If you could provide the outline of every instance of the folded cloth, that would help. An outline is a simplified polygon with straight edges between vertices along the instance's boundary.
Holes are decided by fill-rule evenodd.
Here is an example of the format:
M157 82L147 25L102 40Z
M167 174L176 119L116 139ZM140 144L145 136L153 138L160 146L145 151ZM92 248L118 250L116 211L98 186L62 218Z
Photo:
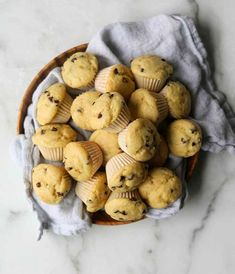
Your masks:
M155 54L161 56L174 65L174 77L182 82L190 89L193 102L193 106L191 118L198 122L202 128L203 132L203 144L202 149L206 151L217 152L224 150L231 152L235 152L235 116L225 99L224 95L217 91L212 83L211 74L207 58L207 54L193 22L189 17L181 16L176 16L160 15L140 22L122 23L117 23L109 25L102 29L90 42L87 50L98 57L101 68L117 63L130 64L130 60L140 55L147 54ZM54 232L61 234L70 235L78 233L85 230L89 227L89 218L86 214L79 199L74 197L73 191L64 201L65 205L58 205L51 210L51 207L43 205L33 197L30 191L27 191L41 222L41 227L51 227ZM15 150L17 159L23 159L24 181L30 186L30 180L31 168L40 161L38 150L32 144L30 138L37 124L32 122L34 116L32 111L33 105L30 105L24 126L26 132L24 136L18 136L16 142ZM151 209L148 211L147 216L157 219L168 217L178 212L183 206L187 193L187 186L185 180L185 174L186 164L185 160L171 156L168 162L168 166L172 168L181 177L184 187L183 195L174 203L168 208L159 210ZM47 87L50 82L51 73L43 82L40 86ZM59 67L56 70L58 81L63 81L59 75ZM34 103L38 95L36 90L34 97ZM89 133L83 132L87 137Z

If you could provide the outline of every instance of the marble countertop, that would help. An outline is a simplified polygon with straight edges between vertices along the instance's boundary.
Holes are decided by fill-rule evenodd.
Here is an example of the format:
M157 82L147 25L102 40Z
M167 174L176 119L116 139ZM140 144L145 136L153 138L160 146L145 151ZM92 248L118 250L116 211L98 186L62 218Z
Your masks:
M224 153L214 155L202 152L199 163L189 185L191 195L182 211L177 215L169 219L158 221L148 219L128 225L115 227L93 226L89 232L76 237L63 237L47 232L41 241L37 243L38 222L27 201L21 177L21 171L11 159L9 155L9 145L15 133L15 126L18 107L23 93L30 81L40 68L56 55L73 46L88 41L101 26L116 21L132 21L163 13L179 13L192 16L197 23L200 33L208 51L215 82L219 90L223 91L235 110L235 85L234 81L235 67L235 19L234 14L235 2L231 0L224 1L216 0L166 0L162 1L128 0L119 1L111 0L84 1L78 0L40 0L0 0L0 123L1 127L0 142L0 180L0 274L55 274L102 274L196 274L200 273L227 274L235 273L235 242L234 238L235 224L235 186L234 182L235 172L234 168L235 156Z

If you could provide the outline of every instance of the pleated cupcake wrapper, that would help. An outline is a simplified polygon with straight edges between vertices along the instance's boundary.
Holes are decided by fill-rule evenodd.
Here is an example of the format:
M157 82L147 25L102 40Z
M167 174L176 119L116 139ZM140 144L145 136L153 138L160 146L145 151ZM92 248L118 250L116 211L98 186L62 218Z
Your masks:
M85 204L89 195L93 189L95 185L97 179L96 175L89 180L85 181L81 181L77 183L76 188L76 194Z
M64 99L61 103L59 107L56 115L52 121L50 122L53 123L65 123L70 119L71 115L70 110L73 100L71 96L67 94L66 95Z
M126 136L128 131L128 127L127 127L119 133L118 138L118 143L121 149L129 155L128 150L126 143Z
M112 67L107 67L109 68L105 68L100 71L97 75L97 76L95 80L95 89L100 92L102 93L109 92L106 90L106 86L107 82L110 72L112 69Z
M114 199L126 198L127 199L132 199L134 198L138 200L141 200L140 196L137 190L132 190L134 191L120 192L111 192L111 194L108 199L107 202L108 202Z
M158 108L159 115L158 119L156 123L157 125L162 121L168 116L168 106L166 98L161 94L152 92L149 93L152 95L155 99L156 97L157 110Z
M46 160L57 161L62 161L63 159L63 155L64 149L63 147L49 148L42 146L38 145L38 147L41 153Z
M134 75L137 85L138 88L142 88L146 89L150 91L159 92L162 88L164 85L166 81L166 79L160 80L137 75Z
M130 120L130 113L128 108L125 103L119 115L115 121L106 128L103 128L106 130L113 133L118 133L125 128L128 124Z
M101 150L97 144L93 142L89 141L82 141L81 144L88 153L91 158L93 164L92 165L92 177L103 163L103 155Z
M134 159L127 154L125 153L121 153L111 158L108 162L106 166L106 170L107 178L108 181L111 180L111 179L121 168L130 164L136 162Z

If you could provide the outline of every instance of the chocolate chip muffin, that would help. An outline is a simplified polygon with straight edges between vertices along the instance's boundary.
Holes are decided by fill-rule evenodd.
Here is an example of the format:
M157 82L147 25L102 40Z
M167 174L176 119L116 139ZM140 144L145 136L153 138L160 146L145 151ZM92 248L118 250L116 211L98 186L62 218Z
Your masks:
M37 145L41 153L46 160L59 161L63 159L64 148L68 143L76 140L79 134L68 125L66 124L51 124L49 125L45 125L38 128L32 138L32 142L36 145Z
M86 208L88 212L95 212L103 208L105 203L110 195L110 191L107 185L107 181L105 172L97 172L91 179L86 181L82 181L77 183L75 191L78 197L86 204Z
M93 142L87 141L82 141L80 142L72 142L66 145L64 152L64 157L63 161L64 161L65 168L68 172L74 179L78 181L89 180L96 172L102 164L103 160L102 152L97 144Z
M144 88L148 90L157 92L161 90L161 89L164 85L166 81L173 72L173 68L171 64L168 63L165 59L155 55L145 55L135 58L131 63L131 69L134 75L137 85L138 88Z
M160 94L164 95L167 101L169 109L169 113L171 117L178 119L187 117L189 114L191 110L191 97L189 92L183 84L178 81L169 81L165 87L164 87L160 93Z
M121 94L125 99L128 99L131 93L135 90L135 86L134 77L130 69L127 67L121 64L117 64L103 69L99 72L95 80L95 89L103 93L108 92L117 92Z
M202 133L200 128L198 124L195 122L191 120L184 119L180 119L175 121L170 124L167 130L167 141L169 148L170 151L173 155L186 158L194 155L200 150L202 143Z
M157 125L167 117L168 113L168 107L167 102L163 95L153 92L151 92L145 89L138 89L132 93L130 98L128 102L128 106L130 110L132 119L142 118L149 119L149 120Z
M126 129L119 133L118 140L120 146L122 150L128 154L133 158L138 161L147 161L151 159L157 151L160 140L160 136L152 122L146 119L139 118L129 124Z
M125 128L128 123L130 119L130 114L123 97L119 93L115 92L107 92L98 97L95 101L92 107L90 115L90 123L93 130L100 129L104 129L111 132L115 132L115 133L119 132L124 128Z
M118 135L119 134L110 132L100 129L102 130L97 130L92 133L89 139L89 140L94 142L98 144L102 151L104 160L102 165L105 166L108 161L114 156L122 152L119 146L118 141Z
M60 83L55 83L46 89L40 96L37 103L36 110L36 118L39 124L43 125L51 123L66 123L70 118L70 109L72 102L72 98L66 91L66 87L64 84Z
M180 197L182 192L182 185L181 181L174 173L174 172L166 168L155 168L151 170L150 169L147 179L140 185L139 190L140 195L142 198L150 207L159 209L168 207Z
M98 63L97 58L93 55L89 53L85 52L77 52L67 59L64 63L61 70L61 74L64 81L69 87L74 88L80 89L89 88L93 87L95 77L98 71Z
M48 204L59 204L69 191L71 187L72 180L71 178L63 167L51 165L52 164L40 164L33 168L32 173L32 182L33 190L40 200Z
M122 192L124 192L132 190L138 187L145 179L147 175L147 165L143 163L138 162L131 157L127 154L126 153L122 153L115 156L109 160L106 166L106 170L109 188L113 191Z
M73 102L71 108L71 115L74 122L77 126L83 129L88 130L94 130L90 122L90 116L92 111L93 105L94 105L97 98L103 94L94 90L92 90L90 91L85 92L78 96L76 98Z
M128 192L124 192L120 193L116 192L112 192L108 200L105 205L105 209L106 213L112 217L114 219L120 221L132 221L142 219L147 210L146 206L142 201L137 191L135 189L134 191Z

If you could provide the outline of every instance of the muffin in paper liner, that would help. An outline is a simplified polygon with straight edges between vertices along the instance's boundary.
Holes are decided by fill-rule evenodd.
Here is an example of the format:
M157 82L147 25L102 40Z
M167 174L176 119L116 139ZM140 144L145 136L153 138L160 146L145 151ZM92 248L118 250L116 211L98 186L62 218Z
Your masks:
M104 130L106 130L110 132L117 133L118 133L124 129L128 124L130 120L130 113L128 108L126 104L124 104L120 113L115 121L111 123L108 127L104 128Z
M59 107L56 115L51 122L52 123L67 123L71 116L70 109L73 101L72 97L68 94L67 93L64 99L61 103Z
M120 153L109 160L106 166L107 179L109 188L113 191L118 192L124 192L132 190L138 187L140 183L142 183L146 177L147 175L147 167L148 166L143 163L138 162L128 155L129 154L124 153Z
M163 87L168 77L167 77L164 79L155 79L142 76L141 76L134 74L134 75L137 85L138 88L142 88L155 92L159 92Z
M104 93L109 92L117 92L121 94L127 101L131 94L135 89L135 83L133 74L129 68L121 64L116 64L109 67L102 69L97 75L95 81L95 89L100 92Z
M87 210L87 211L91 212L95 212L103 208L105 203L109 197L110 191L107 185L107 181L105 172L97 172L92 178L86 181L82 181L78 182L77 183L75 191L77 196L86 204Z
M105 205L105 209L106 213L112 217L114 219L120 221L132 221L142 219L147 210L146 206L141 199L139 194L137 190L132 190L134 191L122 192L120 193L116 192L112 192L107 201Z

